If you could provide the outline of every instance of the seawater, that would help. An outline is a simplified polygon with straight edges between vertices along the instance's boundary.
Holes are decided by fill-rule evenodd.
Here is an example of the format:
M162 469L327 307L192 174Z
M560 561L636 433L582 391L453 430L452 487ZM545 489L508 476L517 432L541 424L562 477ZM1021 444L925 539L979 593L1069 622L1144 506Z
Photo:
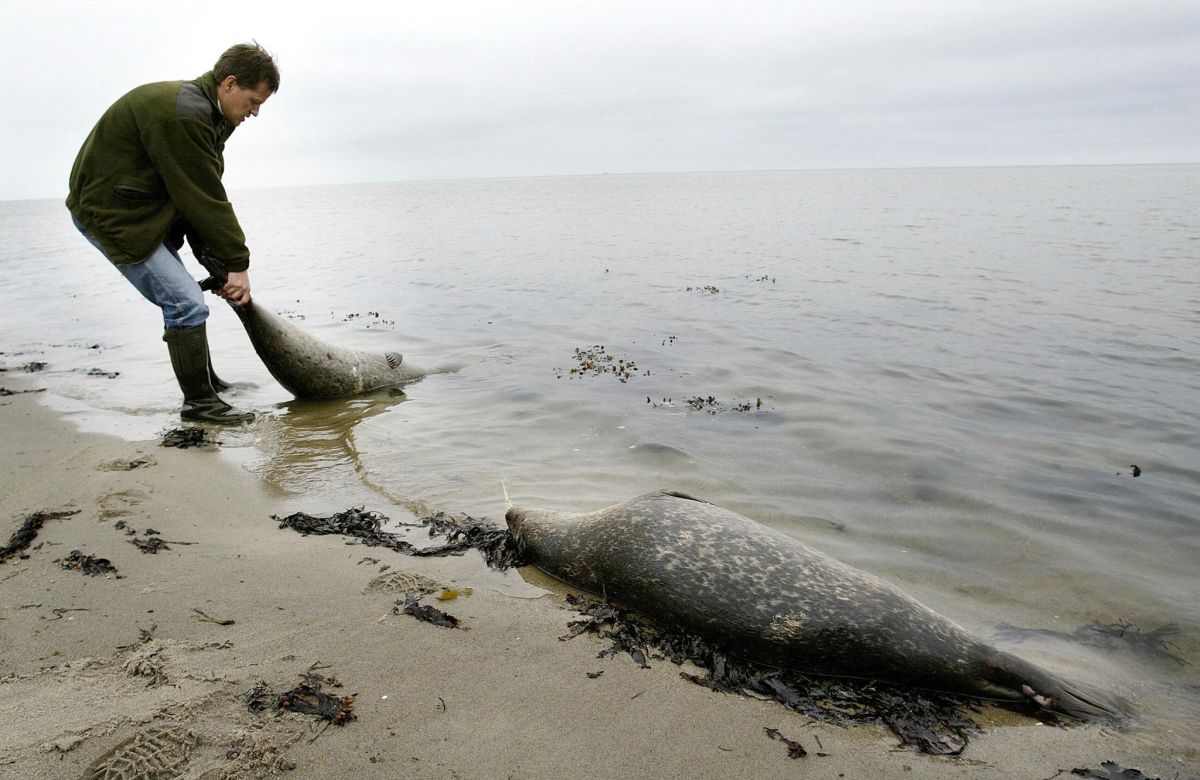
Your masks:
M406 394L321 403L292 401L259 364L234 315L215 297L210 327L216 368L227 378L257 383L233 397L262 416L252 429L224 434L225 450L300 508L332 510L353 497L387 513L411 502L501 520L507 494L515 504L586 512L660 487L682 490L762 521L898 585L971 629L1032 659L1115 690L1136 702L1146 726L1120 737L1131 751L1198 759L1190 736L1200 732L1200 272L1200 165L788 172L580 177L376 184L234 192L233 199L254 253L251 272L255 298L326 341L362 349L399 350L415 363L446 369L408 387ZM85 427L146 439L177 423L177 393L162 342L160 316L76 233L59 202L0 202L0 360L12 372L39 360L46 403ZM1170 656L1098 647L1046 634L1017 642L1003 625L1069 633L1086 624L1125 622L1142 633L1165 628Z

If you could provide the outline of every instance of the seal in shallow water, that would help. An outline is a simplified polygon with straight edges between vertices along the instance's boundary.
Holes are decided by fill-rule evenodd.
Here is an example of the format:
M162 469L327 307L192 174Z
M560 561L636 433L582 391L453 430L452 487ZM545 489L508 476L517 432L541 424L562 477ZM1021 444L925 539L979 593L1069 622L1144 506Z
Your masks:
M1101 691L1068 681L1004 651L991 647L887 582L838 561L772 528L683 493L658 491L588 514L511 508L506 515L507 524L531 563L557 578L643 612L653 618L719 642L753 660L809 673L874 679L1000 700L1033 702L1076 719L1118 722L1126 712L1123 702Z
M273 377L286 389L298 398L328 399L349 397L380 389L398 387L420 378L429 372L405 362L399 352L375 353L334 346L320 340L252 300L243 306L234 307L257 353Z

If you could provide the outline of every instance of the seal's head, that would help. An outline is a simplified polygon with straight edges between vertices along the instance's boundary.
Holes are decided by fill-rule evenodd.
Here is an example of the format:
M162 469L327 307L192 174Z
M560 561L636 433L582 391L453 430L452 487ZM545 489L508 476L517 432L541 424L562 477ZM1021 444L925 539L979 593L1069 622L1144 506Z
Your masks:
M558 533L570 522L571 516L547 510L512 507L507 510L505 518L510 534L527 560L534 562L547 552L547 548L555 548L560 537Z
M507 510L505 517L506 523L512 536L519 539L523 531L524 523L527 512L523 509L516 507L512 507Z
M526 522L529 511L516 507L512 507L507 510L505 517L510 536L514 539L520 555L527 560L531 558L526 536Z

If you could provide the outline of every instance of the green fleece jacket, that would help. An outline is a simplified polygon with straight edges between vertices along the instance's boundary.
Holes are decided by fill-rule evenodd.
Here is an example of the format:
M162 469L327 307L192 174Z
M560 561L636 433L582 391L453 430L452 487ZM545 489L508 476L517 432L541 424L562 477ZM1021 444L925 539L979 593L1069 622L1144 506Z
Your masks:
M165 241L178 248L185 230L190 244L222 263L227 271L244 271L250 262L245 237L221 181L224 145L234 128L218 110L216 79L211 71L192 81L157 82L137 87L116 101L102 116L85 141L71 171L67 207L117 264L143 262Z

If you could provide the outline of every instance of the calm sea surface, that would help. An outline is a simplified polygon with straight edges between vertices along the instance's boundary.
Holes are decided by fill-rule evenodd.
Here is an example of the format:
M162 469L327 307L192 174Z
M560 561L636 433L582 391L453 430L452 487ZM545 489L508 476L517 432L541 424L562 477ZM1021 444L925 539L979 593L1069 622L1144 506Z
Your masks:
M328 342L365 349L402 351L413 363L450 369L409 386L406 396L315 403L293 402L259 364L235 316L215 297L210 325L216 368L227 378L258 383L234 398L263 416L250 430L222 434L224 456L267 481L299 509L332 512L352 501L401 517L406 502L502 520L505 487L515 504L590 511L660 487L684 490L774 526L857 566L887 578L971 629L1044 664L1115 690L1138 703L1143 726L1113 739L1114 754L1152 757L1159 771L1200 764L1194 743L1200 717L1200 165L614 176L388 184L234 192L234 202L249 237L255 298ZM161 317L74 231L60 202L0 202L0 361L12 374L31 361L46 362L44 402L85 428L142 440L177 424L178 396L161 336ZM1141 654L1126 642L1108 650L1048 633L1019 640L1000 631L1009 624L1067 634L1085 625L1123 622L1166 642L1167 655Z

